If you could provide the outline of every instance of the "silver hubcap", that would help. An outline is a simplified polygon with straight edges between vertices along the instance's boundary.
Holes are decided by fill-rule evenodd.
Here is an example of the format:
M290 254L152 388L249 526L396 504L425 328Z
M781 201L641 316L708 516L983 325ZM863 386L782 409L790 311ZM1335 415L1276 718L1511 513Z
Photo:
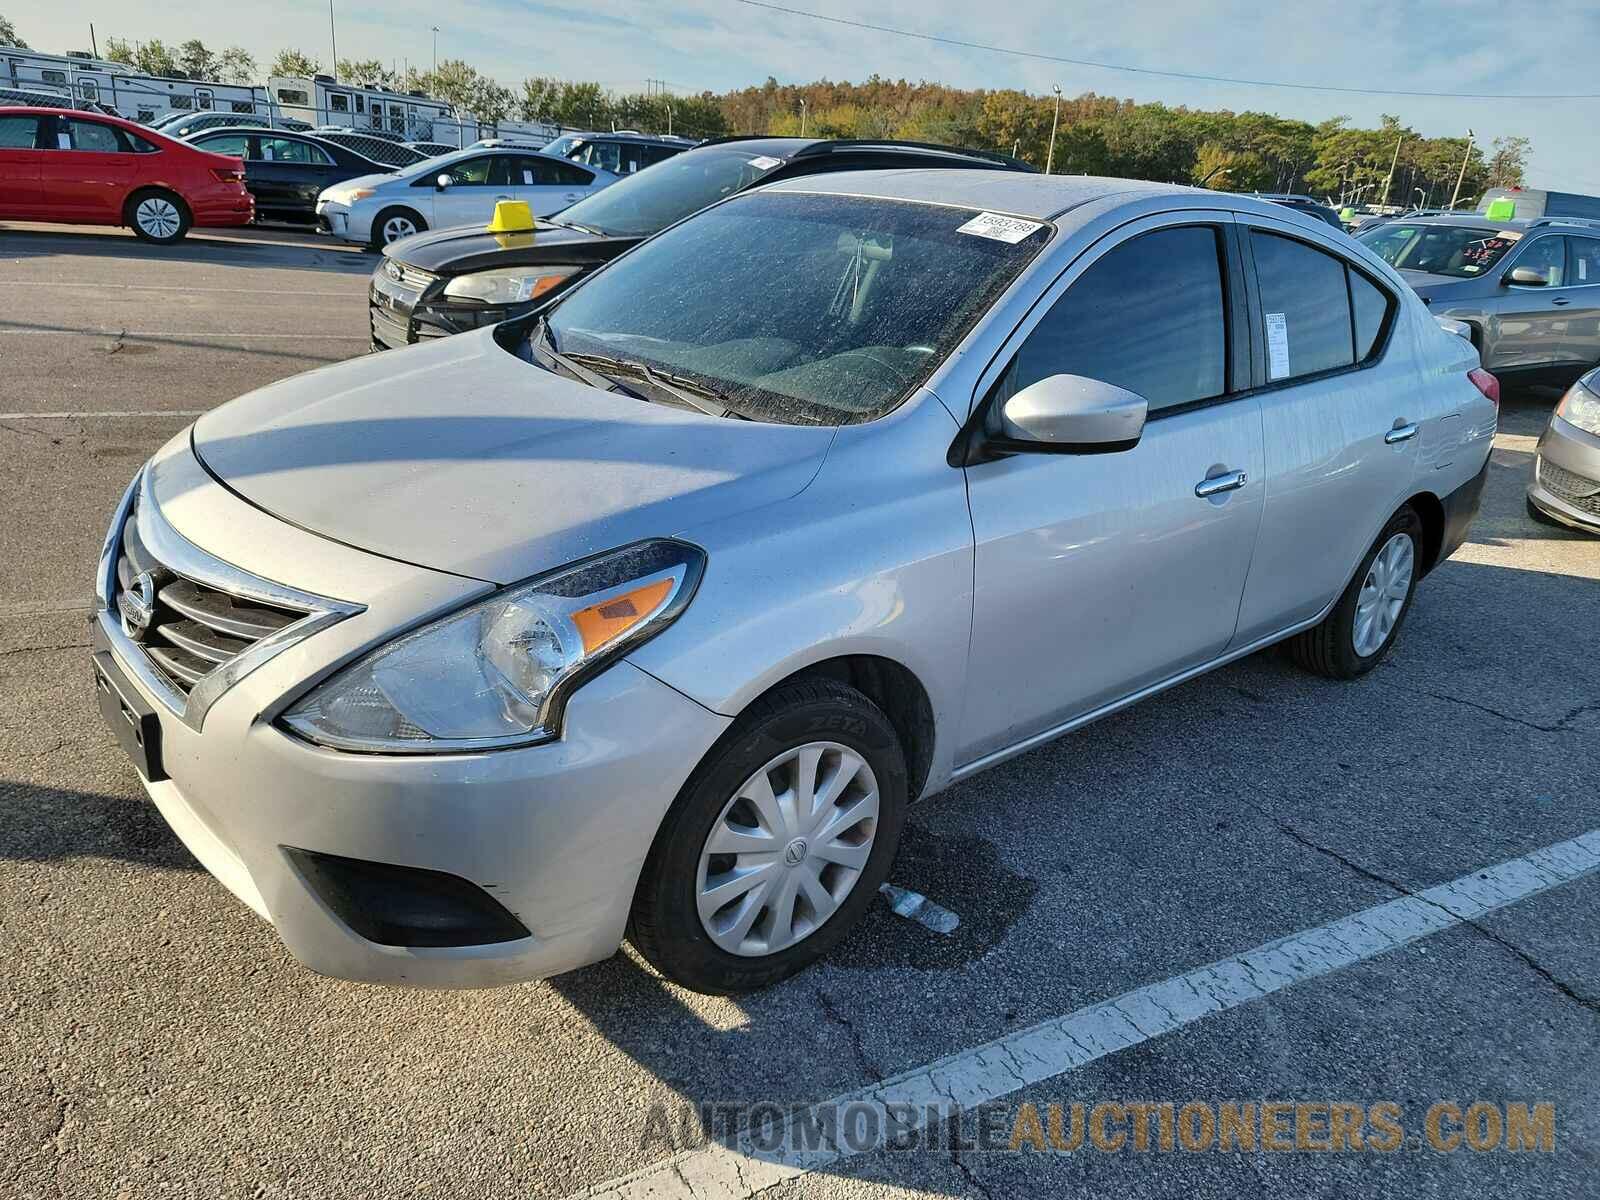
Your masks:
M1414 551L1411 536L1398 532L1386 542L1373 561L1359 594L1353 626L1353 648L1360 657L1370 657L1382 646L1394 628L1410 590L1414 563Z
M383 235L386 244L411 235L417 232L416 226L412 220L405 217L397 216L387 219L383 226Z
M720 949L742 956L763 956L781 951L820 929L850 894L870 858L877 826L880 796L873 772L857 752L835 742L814 742L782 753L752 775L727 803L714 824L701 853L696 886L699 916L706 932Z
M136 208L135 218L140 230L153 237L166 238L175 234L180 224L180 215L175 205L169 200L158 197L150 197L141 201Z

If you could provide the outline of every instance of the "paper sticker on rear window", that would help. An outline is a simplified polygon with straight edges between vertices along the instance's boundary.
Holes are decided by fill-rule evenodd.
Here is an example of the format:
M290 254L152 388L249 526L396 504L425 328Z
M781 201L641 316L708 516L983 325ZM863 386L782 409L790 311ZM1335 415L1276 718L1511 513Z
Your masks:
M1042 223L1034 221L987 212L983 212L958 228L957 232L983 237L1012 244L1016 244L1043 227Z
M773 168L781 164L782 160L774 157L766 156L759 156L749 160L749 165L759 170L765 171Z
M525 185L532 185L535 183L533 170L525 168L522 173L523 177L523 181Z

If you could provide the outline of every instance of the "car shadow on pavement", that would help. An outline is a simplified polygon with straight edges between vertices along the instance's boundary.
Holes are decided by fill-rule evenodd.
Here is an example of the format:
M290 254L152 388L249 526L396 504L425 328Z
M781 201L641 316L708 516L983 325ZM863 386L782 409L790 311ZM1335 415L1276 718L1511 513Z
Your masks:
M370 275L377 257L356 248L329 241L326 245L260 238L206 236L203 230L174 245L161 246L142 242L126 232L89 230L68 232L22 230L2 227L5 241L0 242L0 259L24 259L70 254L76 257L95 257L154 262L186 262L207 265L299 269L310 268L354 275Z
M91 856L115 859L159 870L202 870L200 866L166 824L156 807L143 797L80 791L0 778L0 859L24 862L41 862Z

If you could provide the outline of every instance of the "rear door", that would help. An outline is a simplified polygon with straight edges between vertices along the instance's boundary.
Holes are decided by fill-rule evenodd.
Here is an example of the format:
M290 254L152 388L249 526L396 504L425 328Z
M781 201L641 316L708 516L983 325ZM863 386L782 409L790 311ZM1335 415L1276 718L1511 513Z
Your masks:
M537 216L549 216L569 206L595 190L595 173L586 167L550 156L529 154L515 157L510 164L517 198L528 202Z
M1565 298L1570 302L1566 307L1566 340L1563 346L1563 358L1585 368L1600 364L1600 236L1583 236L1569 235L1566 240L1568 245L1568 265Z
M40 188L45 209L64 218L99 223L118 223L121 219L122 204L137 167L137 157L117 127L85 117L55 117L54 145L40 157Z
M49 135L50 119L32 115L0 116L0 215L16 219L28 219L38 216L41 202L40 167L43 151L36 148L42 135Z
M1265 451L1265 510L1234 643L1242 646L1312 617L1338 596L1384 522L1411 494L1424 441L1435 461L1451 452L1443 427L1452 414L1434 411L1431 390L1417 367L1412 339L1399 325L1399 300L1389 286L1337 252L1340 235L1316 233L1253 215L1238 217L1254 279L1251 313Z
M1262 430L1258 401L1247 391L1251 380L1239 264L1227 212L1193 211L1134 221L1089 250L1054 283L984 376L981 402L992 405L1046 375L1074 374L1103 380L1145 395L1151 409L1142 436L1132 449L1100 454L1017 454L966 468L975 538L975 589L966 708L956 755L963 765L1022 742L1219 656L1234 633L1262 510Z

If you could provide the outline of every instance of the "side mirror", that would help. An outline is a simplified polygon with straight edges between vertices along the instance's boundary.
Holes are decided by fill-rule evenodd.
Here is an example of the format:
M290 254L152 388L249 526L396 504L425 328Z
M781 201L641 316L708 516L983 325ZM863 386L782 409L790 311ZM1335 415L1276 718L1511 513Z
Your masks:
M1542 273L1530 267L1520 266L1512 269L1504 279L1507 285L1534 287L1547 287L1547 279Z
M452 177L446 173L441 173L436 178L435 183L437 191L443 191L449 188L452 183Z
M998 438L991 439L996 449L1014 452L1075 453L1105 453L1129 449L1138 443L1147 417L1148 403L1143 396L1109 383L1080 376L1063 374L1042 378L1012 395L1000 408Z

